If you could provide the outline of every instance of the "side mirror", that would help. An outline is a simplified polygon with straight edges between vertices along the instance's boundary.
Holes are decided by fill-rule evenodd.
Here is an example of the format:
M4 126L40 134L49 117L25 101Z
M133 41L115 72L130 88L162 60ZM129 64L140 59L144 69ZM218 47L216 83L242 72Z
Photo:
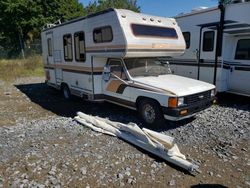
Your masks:
M109 81L111 73L110 75L111 72L110 69L110 66L105 66L104 69L103 74L103 78L105 81Z

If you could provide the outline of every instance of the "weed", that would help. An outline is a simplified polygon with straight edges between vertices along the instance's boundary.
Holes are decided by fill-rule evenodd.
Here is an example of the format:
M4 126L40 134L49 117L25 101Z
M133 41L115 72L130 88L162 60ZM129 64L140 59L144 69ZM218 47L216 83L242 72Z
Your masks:
M42 57L40 56L35 56L25 59L20 59L4 60L6 59L0 60L0 79L4 80L5 81L11 81L16 79L20 77L39 76L43 76L44 74L42 59Z

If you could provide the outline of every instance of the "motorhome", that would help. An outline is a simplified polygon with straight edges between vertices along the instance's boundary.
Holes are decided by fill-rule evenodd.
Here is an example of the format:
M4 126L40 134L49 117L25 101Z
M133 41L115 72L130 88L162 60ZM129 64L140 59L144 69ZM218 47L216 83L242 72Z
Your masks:
M145 123L154 125L162 123L164 118L172 120L180 120L192 116L210 105L215 93L215 86L207 83L171 74L168 63L164 58L183 54L185 49L185 41L181 31L174 19L153 16L122 9L110 9L84 17L78 18L64 23L54 24L48 24L41 33L44 65L46 76L46 81L48 85L61 90L67 100L70 96L75 95L91 101L108 101L134 110L138 110L140 115Z
M175 74L215 84L217 92L227 92L250 96L250 13L250 2L233 1L235 2L227 5L219 5L218 7L210 8L203 7L197 8L188 13L183 13L176 16L175 18L183 33L186 43L186 50L184 54L178 57L174 57L169 60L171 68L174 73Z

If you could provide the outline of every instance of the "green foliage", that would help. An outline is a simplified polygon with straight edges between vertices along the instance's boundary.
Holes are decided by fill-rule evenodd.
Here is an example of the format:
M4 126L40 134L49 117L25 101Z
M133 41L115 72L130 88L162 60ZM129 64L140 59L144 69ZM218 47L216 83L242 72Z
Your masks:
M89 3L89 4L85 9L85 13L88 14L93 13L104 10L108 8L115 8L128 9L132 10L136 12L140 12L140 8L137 4L137 1L135 0L100 0L96 1L92 2L94 3Z
M47 23L56 21L57 19L68 20L80 16L84 13L82 4L79 3L78 0L0 0L0 45L9 51L7 55L10 56L16 56L20 51L20 46L23 46L33 40L40 37L40 31L43 25Z
M86 15L100 11L109 8L121 8L130 9L139 12L141 8L137 6L136 0L103 0L95 1L92 3L90 2L86 8L77 0L1 0L0 3L0 59L3 55L2 51L7 52L6 57L15 57L20 53L21 47L23 48L28 47L31 42L40 38L40 32L42 27L47 23L53 23L59 19L63 22L77 17Z

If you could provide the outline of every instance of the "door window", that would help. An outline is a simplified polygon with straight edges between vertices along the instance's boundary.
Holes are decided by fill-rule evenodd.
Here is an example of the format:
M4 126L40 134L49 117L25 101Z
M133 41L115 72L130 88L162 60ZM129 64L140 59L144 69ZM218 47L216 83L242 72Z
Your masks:
M52 45L51 38L48 38L47 41L48 51L48 55L51 56L52 56Z
M121 61L117 60L110 60L108 64L110 66L110 70L112 74L124 80L128 79L127 78L126 75L124 71L123 65L122 65Z
M235 55L235 59L240 60L250 60L250 39L241 39L239 40L238 41Z
M213 51L214 47L214 31L206 31L205 33L204 31L203 38L203 51L207 51L207 52L209 51Z
M190 32L183 32L183 34L186 44L186 48L187 50L190 46Z

